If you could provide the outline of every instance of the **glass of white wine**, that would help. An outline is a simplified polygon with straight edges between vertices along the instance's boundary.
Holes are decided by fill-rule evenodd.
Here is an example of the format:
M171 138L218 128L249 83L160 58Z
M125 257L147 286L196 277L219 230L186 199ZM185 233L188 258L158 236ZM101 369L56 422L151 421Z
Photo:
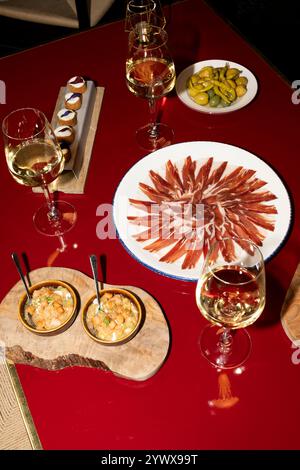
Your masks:
M219 368L234 368L240 366L249 356L251 349L251 339L245 328L255 322L261 314L265 305L265 272L263 255L258 247L252 241L232 237L215 241L212 245L205 260L196 289L196 303L203 316L212 323L204 328L200 338L200 347L203 355L208 359L210 363Z
M75 208L70 204L64 201L55 201L47 185L56 179L64 169L64 158L52 128L45 115L40 110L33 108L24 108L13 111L3 119L2 128L7 165L12 177L20 184L31 187L42 187L47 203L38 209L33 218L36 229L44 235L59 236L66 233L74 226L77 216Z
M173 130L165 124L157 122L157 101L171 91L175 84L176 77L174 64L167 46L168 35L163 29L149 25L148 23L142 23L137 25L129 34L129 46L128 55L126 63L126 80L128 89L135 95L148 100L150 113L150 123L138 129L136 136L138 144L144 149L152 151L171 144L174 136Z

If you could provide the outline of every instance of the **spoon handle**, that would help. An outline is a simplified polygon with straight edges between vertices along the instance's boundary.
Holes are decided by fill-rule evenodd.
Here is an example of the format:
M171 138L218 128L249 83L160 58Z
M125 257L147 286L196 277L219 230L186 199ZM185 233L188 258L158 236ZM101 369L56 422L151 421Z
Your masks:
M16 267L22 281L24 285L27 295L28 299L30 300L31 298L29 290L23 274L22 271L20 264L19 259L16 253L15 252L11 255Z
M98 306L100 306L100 296L98 280L98 276L97 261L97 257L94 255L90 255L90 261L94 279L95 283L96 292L97 298Z

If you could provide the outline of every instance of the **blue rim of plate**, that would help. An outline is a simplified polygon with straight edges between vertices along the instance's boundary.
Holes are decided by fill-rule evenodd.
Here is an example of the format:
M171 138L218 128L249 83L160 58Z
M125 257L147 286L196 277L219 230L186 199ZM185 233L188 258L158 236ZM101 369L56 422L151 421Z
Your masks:
M157 274L161 275L168 278L186 282L197 282L199 278L189 278L173 274L167 273L164 271L154 267L143 261L130 249L122 239L119 234L115 218L115 200L118 189L122 183L127 174L132 168L131 166L126 172L123 176L118 185L115 191L113 198L113 221L115 228L117 237L121 244L125 249L126 252L134 259L144 266ZM281 177L277 171L270 164L265 162L262 158L252 153L247 150L245 151L253 154L256 158L260 160L272 169L272 170L277 176L279 178L285 189L288 197L290 209L290 214L288 225L286 232L281 241L271 254L265 258L264 256L264 262L266 263L270 261L276 256L286 243L291 233L293 227L294 217L294 205L292 197L288 188L286 184ZM180 142L173 145L177 145L181 143L187 143L185 142ZM149 156L149 154L141 158L145 158ZM235 147L244 150L243 148L234 146ZM232 144L224 144L226 145L233 146ZM213 142L218 143L223 144L223 142ZM209 142L207 141L198 141L201 142ZM133 166L137 163L137 161Z

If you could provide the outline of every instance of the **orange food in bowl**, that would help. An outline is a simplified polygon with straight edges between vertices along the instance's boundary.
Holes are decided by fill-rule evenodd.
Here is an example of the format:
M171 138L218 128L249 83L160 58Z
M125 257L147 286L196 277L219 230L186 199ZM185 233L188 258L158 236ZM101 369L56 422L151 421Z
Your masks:
M77 307L77 297L72 287L62 281L54 280L48 280L36 284L30 287L31 301L28 300L25 293L21 299L19 306L19 318L23 325L29 330L35 333L42 334L50 334L65 330L72 322L75 318Z
M123 289L105 289L100 292L100 307L98 304L96 296L93 296L87 303L83 311L82 319L84 328L87 334L93 339L103 344L112 345L122 344L130 340L137 332L139 328L141 320L141 308L137 299L129 292Z

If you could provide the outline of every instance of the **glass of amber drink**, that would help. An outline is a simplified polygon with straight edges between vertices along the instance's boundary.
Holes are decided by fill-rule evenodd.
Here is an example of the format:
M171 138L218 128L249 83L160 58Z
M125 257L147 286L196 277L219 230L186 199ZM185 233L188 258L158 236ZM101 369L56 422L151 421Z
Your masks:
M265 272L263 255L260 250L255 244L248 240L236 238L224 238L213 243L205 260L200 277L197 283L196 292L196 302L201 314L211 323L203 329L200 339L200 347L203 355L214 365L219 368L234 368L239 366L248 358L251 348L251 339L245 328L255 322L261 314L265 305Z
M158 100L168 94L174 87L176 78L175 71L175 67L167 46L168 35L165 30L153 26L146 22L141 22L129 33L129 44L128 55L126 63L126 80L128 89L136 96L147 99L149 105L150 117L150 123L137 130L136 137L138 144L143 148L149 151L153 151L157 149L171 144L173 139L174 132L168 125L158 122L157 111L157 104Z

